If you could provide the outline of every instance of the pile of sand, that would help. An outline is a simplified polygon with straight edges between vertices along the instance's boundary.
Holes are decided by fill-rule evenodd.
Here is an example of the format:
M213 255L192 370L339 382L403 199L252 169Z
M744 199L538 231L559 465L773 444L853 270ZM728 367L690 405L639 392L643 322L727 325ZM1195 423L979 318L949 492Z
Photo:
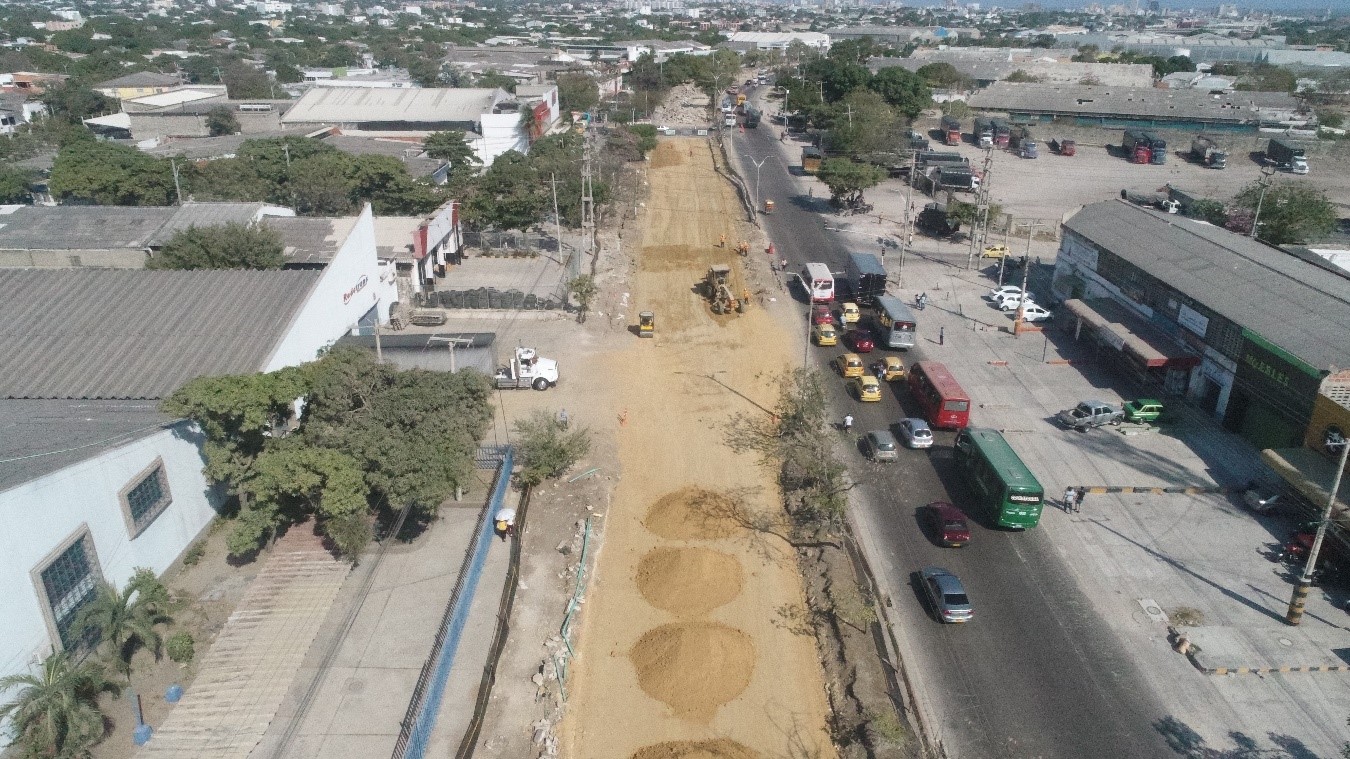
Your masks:
M642 748L633 754L631 759L762 759L762 755L734 741L726 739L718 739L709 741L687 741L667 742Z
M642 636L628 654L636 669L640 688L650 696L666 704L680 717L705 722L709 721L720 707L742 693L750 682L756 651L750 636L739 630L715 622L667 624L654 628Z
M713 540L733 536L741 526L735 519L738 509L737 504L729 497L721 493L696 487L686 487L662 497L648 511L643 521L644 526L654 534L670 540Z
M729 602L740 594L742 585L742 570L738 559L727 554L699 547L684 548L657 548L647 553L639 563L635 580L640 592L655 607L680 615L702 614Z

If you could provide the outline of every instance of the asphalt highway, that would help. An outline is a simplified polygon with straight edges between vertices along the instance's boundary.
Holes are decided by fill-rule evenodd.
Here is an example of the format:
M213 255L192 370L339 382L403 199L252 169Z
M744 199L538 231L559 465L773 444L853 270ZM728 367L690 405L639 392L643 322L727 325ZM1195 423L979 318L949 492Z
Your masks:
M950 432L939 432L932 452L903 450L898 464L873 464L857 452L848 462L858 483L856 503L867 511L857 521L876 527L874 569L892 592L889 616L910 645L906 662L937 717L934 731L953 757L1023 757L1077 759L1088 757L1175 757L1153 723L1164 716L1132 660L1066 572L1062 553L1043 529L1017 533L993 529L966 506L973 501L953 466ZM841 273L849 249L876 252L876 242L826 230L832 218L822 198L799 195L790 174L797 161L783 158L777 144L782 127L767 121L758 129L735 134L737 160L753 195L759 160L758 197L775 199L776 213L762 217L767 233L793 272L809 261L820 261ZM900 417L918 415L900 382L888 388L881 403L858 403L827 363L847 348L810 348L812 360L833 379L833 408L855 415L855 437L871 429L891 428ZM974 604L975 618L965 625L940 625L921 602L911 577L920 567L936 564L961 576ZM968 548L938 548L917 518L923 505L939 499L955 503L972 517L973 538ZM907 365L925 358L923 347L902 355ZM805 331L805 303L800 304L801 328Z

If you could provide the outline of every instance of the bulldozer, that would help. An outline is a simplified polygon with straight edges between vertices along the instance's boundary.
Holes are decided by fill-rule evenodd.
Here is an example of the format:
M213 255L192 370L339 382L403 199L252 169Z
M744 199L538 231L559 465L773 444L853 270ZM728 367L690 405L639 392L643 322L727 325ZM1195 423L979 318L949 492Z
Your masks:
M745 307L745 301L734 296L730 283L731 267L723 265L714 265L709 269L703 284L704 295L709 299L712 312L719 315L734 312L743 312Z

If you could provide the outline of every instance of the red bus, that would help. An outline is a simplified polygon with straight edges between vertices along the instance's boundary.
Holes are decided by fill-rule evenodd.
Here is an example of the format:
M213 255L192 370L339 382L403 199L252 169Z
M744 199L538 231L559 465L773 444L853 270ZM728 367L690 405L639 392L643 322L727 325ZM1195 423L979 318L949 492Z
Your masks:
M945 366L941 363L924 361L913 364L909 372L909 386L912 395L922 408L927 420L932 427L953 429L966 428L969 423L970 399Z

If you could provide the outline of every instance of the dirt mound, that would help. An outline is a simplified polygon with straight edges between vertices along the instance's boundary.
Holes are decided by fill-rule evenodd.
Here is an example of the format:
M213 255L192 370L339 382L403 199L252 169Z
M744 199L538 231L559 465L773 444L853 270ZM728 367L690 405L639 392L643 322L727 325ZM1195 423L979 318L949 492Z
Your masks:
M681 143L662 141L652 153L650 159L650 168L657 169L681 165L686 162L686 156L689 149Z
M762 759L762 755L734 741L726 739L718 739L710 741L681 741L667 742L642 748L633 754L630 759Z
M734 599L740 594L742 586L742 568L736 558L727 554L699 547L683 548L658 548L647 553L638 564L635 582L643 596L655 607L677 614L701 614L712 610Z
M740 526L733 517L738 508L732 499L721 493L696 487L687 487L671 493L658 500L648 511L643 521L648 530L663 538L674 540L711 540L732 536Z
M678 717L705 722L711 719L719 707L741 694L749 684L755 659L755 650L751 637L739 630L715 623L674 623L654 628L642 636L628 654L636 669L639 685L645 693L670 706Z

